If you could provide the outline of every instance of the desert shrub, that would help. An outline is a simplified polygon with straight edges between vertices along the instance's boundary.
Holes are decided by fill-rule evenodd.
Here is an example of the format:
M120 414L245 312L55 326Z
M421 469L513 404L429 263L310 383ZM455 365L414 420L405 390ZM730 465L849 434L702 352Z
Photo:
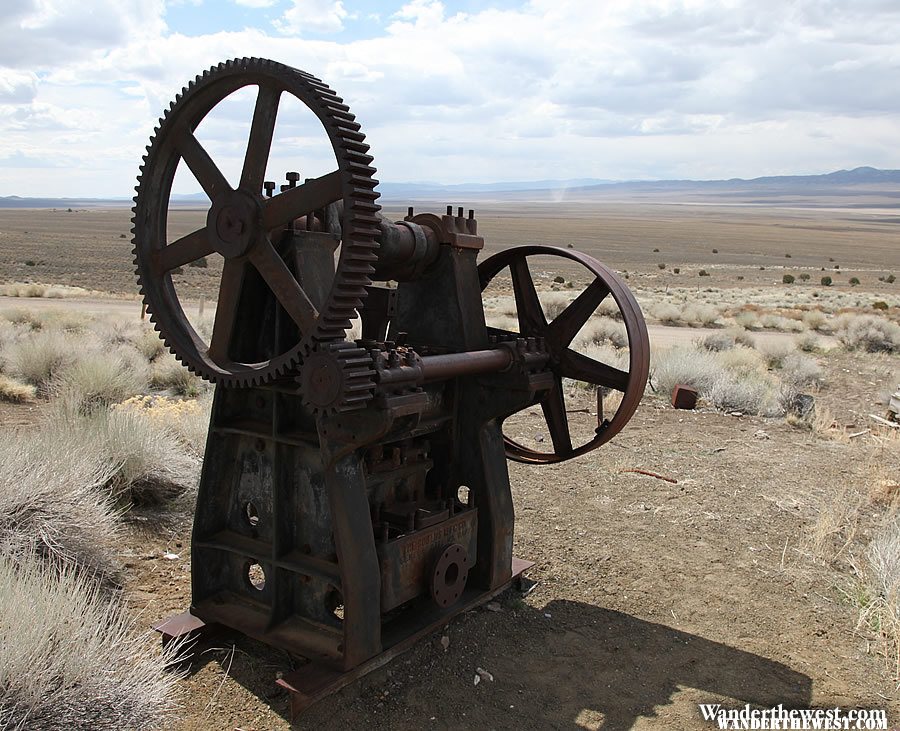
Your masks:
M768 378L762 376L736 378L730 374L723 374L711 385L704 397L716 408L723 411L738 411L749 414L768 416L776 416L783 412L779 402L777 386Z
M658 263L657 265L660 270L664 270L665 269L667 265L664 263Z
M884 311L888 310L888 304L883 301L876 301L872 303L873 309Z
M833 282L832 278L829 276L824 276L821 278L821 282L822 286L831 286Z
M900 524L895 522L883 528L874 536L868 547L867 554L870 578L877 595L896 603L900 597L898 590L900 586Z
M719 253L717 248L713 248L712 251L713 254L717 254Z
M726 333L712 333L697 341L697 345L704 350L714 352L719 352L731 349L735 347L735 340L732 334Z
M887 283L892 284L896 281L896 278L894 274L890 274L883 280Z
M208 266L208 262L206 257L203 257L188 263L188 267L207 268Z
M66 366L72 363L80 345L74 337L57 330L35 332L31 337L21 339L8 350L7 357L11 373L46 392L52 382Z
M763 357L770 368L780 368L788 355L794 351L793 344L786 340L763 340L758 344L757 349Z
M786 253L785 256L785 258L792 258L792 255L790 253Z
M589 322L588 326L583 329L579 337L583 342L598 345L606 343L611 345L615 348L625 348L628 344L627 332L624 325L618 322L605 318L600 318Z
M159 389L171 389L174 393L185 396L196 396L206 388L205 382L198 376L190 371L170 353L159 358L153 363L150 378L150 385Z
M856 277L851 277L849 280L849 284L852 286L856 286L860 284L860 280Z
M802 318L803 323L809 328L815 330L822 330L827 320L826 314L819 310L808 310L803 313Z
M661 250L658 248L654 248L653 251L653 253L657 253Z
M680 270L681 271L679 267L676 267L672 270L674 274L680 274Z
M212 403L212 393L209 392L197 399L179 399L157 395L134 396L114 408L135 413L175 435L193 454L202 456L205 446Z
M670 303L661 303L653 308L652 312L654 317L664 324L671 325L676 325L680 323L682 319L682 310L675 305Z
M745 310L737 313L734 317L735 324L740 327L746 329L757 329L759 326L759 317L757 313L751 310Z
M702 277L706 277L710 276L708 272L704 269L702 269L698 272L698 276Z
M551 321L561 314L570 303L572 301L564 296L560 295L558 296L548 296L542 299L541 302L546 318Z
M728 332L734 340L736 345L740 345L752 349L756 346L755 340L746 330L738 328L731 328Z
M622 314L618 305L612 297L606 297L600 304L595 314L604 317L618 320L622 320Z
M87 729L98 731L159 729L168 725L176 708L178 675L165 670L179 649L151 650L123 605L103 595L96 585L83 582L71 568L56 570L27 562L21 565L5 557L0 558L0 718L5 729L40 729L44 731Z
M766 313L759 318L759 323L762 328L767 329L780 331L799 332L803 330L804 326L802 322L797 320L772 313Z
M809 353L820 351L820 344L819 339L813 332L808 332L798 336L795 340L796 347L801 351Z
M18 560L32 556L71 565L90 576L111 577L116 576L115 543L118 533L116 514L102 489L112 474L111 467L93 450L93 446L80 440L77 434L52 428L39 428L5 433L0 446L0 555Z
M149 327L143 327L135 337L132 342L133 347L150 363L160 357L166 350L165 344L156 331Z
M784 274L782 278L782 282L785 284L793 284L795 281L795 277L792 275L788 274Z
M53 389L60 393L64 393L80 411L88 411L121 401L143 391L147 386L150 371L145 360L133 349L120 348L109 353L98 350L89 350L79 354L75 360L63 366L52 382Z
M791 389L798 390L821 386L823 381L823 371L819 364L812 358L803 354L794 352L788 354L782 359L780 376L784 384Z
M720 365L736 377L756 377L766 372L766 363L762 355L754 349L739 345L729 350L723 351L717 354L717 360Z
M486 318L486 324L490 327L511 332L519 332L519 325L518 321L515 317L504 314L489 314Z
M702 394L706 393L723 373L723 368L713 353L685 347L675 347L654 352L651 359L651 373L650 382L653 389L659 394L669 395L677 384L682 384L694 387Z
M848 350L863 350L869 352L884 352L891 353L900 352L900 325L887 319L871 315L845 317L841 320L836 335L841 342Z
M800 280L805 282L810 280L809 279L811 278L809 273L804 272L798 275L798 276Z
M22 403L30 401L36 396L36 387L32 385L24 383L4 375L0 374L0 401L5 401L15 403Z
M718 321L718 310L714 307L710 305L697 303L687 303L682 310L682 319L687 323L693 326L701 326L701 327L713 325Z

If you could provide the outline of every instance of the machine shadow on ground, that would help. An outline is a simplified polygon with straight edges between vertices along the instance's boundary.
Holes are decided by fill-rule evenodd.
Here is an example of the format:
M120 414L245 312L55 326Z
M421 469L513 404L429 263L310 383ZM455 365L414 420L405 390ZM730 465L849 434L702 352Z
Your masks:
M503 612L476 611L455 620L445 629L385 666L310 708L295 721L293 728L340 729L348 728L403 729L436 728L599 729L603 731L627 731L643 716L659 727L668 726L664 710L683 689L694 689L697 702L722 702L725 707L760 706L809 707L812 694L812 679L785 664L683 631L616 611L575 601L553 600L540 609L520 603L517 594L505 595ZM290 670L290 657L247 638L228 634L215 641L216 646L230 649L201 653L193 671L212 661L220 664L221 670L289 722L288 697L274 686L275 672ZM488 668L496 680L473 689L472 680L476 667ZM446 654L438 640L445 632L454 639ZM692 728L711 728L698 714ZM673 720L682 728L683 718Z

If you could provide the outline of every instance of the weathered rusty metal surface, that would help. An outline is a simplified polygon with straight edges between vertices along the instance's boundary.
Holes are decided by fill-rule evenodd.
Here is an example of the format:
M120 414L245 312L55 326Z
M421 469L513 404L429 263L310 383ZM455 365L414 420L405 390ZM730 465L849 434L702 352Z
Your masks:
M142 171L135 209L135 260L146 303L163 337L183 363L216 385L192 534L191 610L157 627L167 641L221 625L308 659L308 665L283 680L297 710L383 663L456 615L498 594L529 565L513 559L514 510L506 457L540 464L568 459L600 446L621 430L638 406L650 361L646 328L633 296L613 272L591 257L569 250L535 245L504 251L477 265L484 244L473 210L448 207L444 214L409 212L402 221L391 222L379 215L369 149L352 113L324 83L303 72L260 59L241 59L215 67L192 83L163 119ZM280 98L287 93L299 98L321 120L338 164L334 172L311 181L290 170L278 195L275 182L263 180ZM259 87L240 182L233 190L190 131L230 93L249 84ZM205 343L187 321L171 280L175 268L215 252L225 260L212 338ZM569 347L575 335L607 295L619 304L629 337L630 361L627 372L578 355ZM593 273L591 284L552 323L545 320L528 268L527 257L548 254L576 261ZM184 162L212 200L205 227L168 245L165 237L169 189L178 163ZM561 379L583 380L597 387L598 425L595 438L576 448L570 438ZM505 267L511 274L521 326L516 334L486 327L482 290ZM504 438L501 425L509 416L540 403L547 419L554 451L537 452ZM622 391L621 407L608 419L603 411L604 390ZM362 318L362 338L344 337L356 315Z
M698 400L698 392L696 388L683 384L677 384L673 389L671 396L671 403L674 408L679 409L691 410L695 408Z

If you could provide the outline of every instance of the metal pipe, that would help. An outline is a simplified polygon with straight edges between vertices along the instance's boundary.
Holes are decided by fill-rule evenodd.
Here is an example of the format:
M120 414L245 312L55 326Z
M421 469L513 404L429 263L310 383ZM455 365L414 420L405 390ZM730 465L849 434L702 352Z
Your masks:
M504 371L512 364L514 355L511 349L502 347L500 348L460 353L425 356L421 358L423 382L438 381L461 376Z

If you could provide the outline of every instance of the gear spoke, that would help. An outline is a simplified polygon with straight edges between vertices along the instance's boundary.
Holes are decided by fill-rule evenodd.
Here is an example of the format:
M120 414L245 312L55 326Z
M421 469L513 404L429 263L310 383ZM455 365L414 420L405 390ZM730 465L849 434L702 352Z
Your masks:
M269 232L284 225L295 219L312 212L342 198L342 184L340 171L336 170L327 175L313 179L298 187L291 189L268 200L265 205L263 215L263 226Z
M609 288L601 278L597 277L587 288L554 319L547 329L547 336L558 349L568 347L578 333L584 326L593 314L598 306L609 293Z
M565 377L584 382L608 387L622 392L626 391L629 381L629 373L590 358L567 348L561 355L560 360L559 372Z
M547 328L547 324L526 259L522 257L511 262L510 269L520 326L522 335L542 335Z
M164 273L193 262L213 253L214 249L209 240L206 227L193 232L171 243L158 251L156 255L156 265L159 272Z
M183 159L211 201L215 200L220 194L232 190L227 181L206 151L195 137L192 132L183 128L177 138L176 146Z
M261 193L273 137L281 91L270 87L260 85L254 112L241 178L240 187L244 190L254 194Z
M296 324L302 333L311 333L314 329L319 313L290 271L284 261L275 249L270 240L266 239L252 249L248 256L270 288L281 305Z
M238 308L243 281L245 264L242 260L234 259L229 259L225 261L220 282L219 293L210 345L208 351L213 361L222 366L229 361L228 350L237 316Z
M541 403L542 408L556 454L563 456L572 452L573 447L570 434L561 379L558 375L553 387Z

